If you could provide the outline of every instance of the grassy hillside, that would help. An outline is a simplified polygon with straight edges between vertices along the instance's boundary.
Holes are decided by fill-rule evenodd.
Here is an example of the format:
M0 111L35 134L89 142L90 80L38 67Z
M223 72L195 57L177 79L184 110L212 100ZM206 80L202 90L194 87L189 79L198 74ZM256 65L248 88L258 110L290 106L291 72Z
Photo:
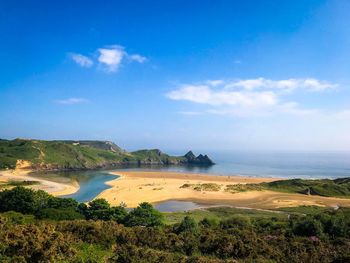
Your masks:
M17 139L13 140L0 140L0 169L4 169L8 168L12 169L16 167L17 160L23 160L31 162L31 168L40 169L90 169L132 164L139 165L149 165L190 164L191 160L186 159L186 157L178 157L170 156L158 150L141 150L130 153L123 150L114 143L107 141L48 141L38 140ZM205 159L202 164L207 164Z
M151 150L142 150L131 152L132 156L138 160L139 160L144 163L148 163L152 164L153 162L157 164L157 163L170 164L185 162L186 161L185 157L180 157L168 156L170 155L164 153L157 149L153 149Z
M341 197L350 198L350 178L340 178L335 180L327 179L312 180L300 179L280 180L272 182L267 183L253 184L248 184L228 185L224 191L233 192L231 193L250 191L270 190L274 191L292 193L297 193L311 195L316 195L328 197Z

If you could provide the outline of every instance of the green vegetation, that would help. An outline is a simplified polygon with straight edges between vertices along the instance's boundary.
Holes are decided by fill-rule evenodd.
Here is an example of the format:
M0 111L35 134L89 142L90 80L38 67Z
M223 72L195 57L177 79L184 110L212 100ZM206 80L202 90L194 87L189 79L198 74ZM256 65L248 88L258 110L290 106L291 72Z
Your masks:
M312 180L300 179L280 180L267 183L253 184L245 184L227 185L225 191L233 193L243 192L248 191L256 191L267 190L290 193L295 193L312 195L316 195L328 197L333 197L350 198L350 178L340 178L335 180L327 179Z
M175 164L183 162L187 162L186 161L185 157L178 157L170 156L164 153L157 149L154 149L150 150L142 150L131 152L132 158L130 159L134 159L138 162L144 164L155 164L153 165L162 164Z
M57 221L66 220L81 220L79 219L96 220L113 221L124 224L128 226L158 226L163 225L164 218L162 214L156 210L148 203L142 203L136 208L128 213L124 206L111 206L105 199L96 199L88 203L89 204L79 203L73 199L69 198L61 198L55 197L41 190L34 190L21 187L16 187L12 189L0 192L0 212L7 212L11 211L34 216L38 219L44 219Z
M170 225L175 224L181 222L186 216L190 216L192 218L197 222L207 219L212 221L217 222L221 220L232 218L234 216L246 216L250 218L259 218L274 219L285 220L289 217L287 213L282 213L279 211L265 211L252 209L248 209L228 207L210 207L212 208L200 209L192 210L184 212L178 212L164 213L165 219L165 223Z
M21 181L15 180L11 180L7 182L0 182L0 189L8 188L18 186L28 186L37 185L41 183L38 181L27 181L29 180Z
M261 184L270 190L285 192L298 193L323 196L330 197L334 196L335 197L350 197L350 178L339 178L341 179L329 180L331 179L309 180L299 179L283 180L267 183Z
M226 192L235 193L250 191L260 191L264 189L264 186L260 184L236 184L232 185L227 185L225 189Z
M196 191L220 191L221 187L221 186L215 183L211 183L195 184L187 184L187 183L183 185L179 188L190 188Z
M143 203L129 212L122 206L112 207L104 199L97 199L86 205L78 203L70 199L59 199L39 191L35 191L21 187L0 192L0 262L114 262L187 263L287 262L293 263L306 262L350 262L349 246L350 240L350 208L329 209L312 207L289 208L293 214L289 215L282 213L219 207L183 213L179 213L175 224L164 224L162 215L149 204ZM81 217L63 220L61 216L53 217L54 212L65 213L69 210L77 213ZM51 213L41 211L46 209L55 209ZM309 211L313 214L299 214ZM32 201L36 205L29 205Z
M18 160L30 161L32 169L56 169L60 170L69 169L92 169L108 167L113 167L119 165L157 165L180 164L213 164L208 157L205 158L201 155L200 159L189 159L184 156L174 157L166 154L157 149L151 150L141 150L130 153L123 150L112 142L104 141L48 141L38 140L17 139L13 140L0 140L0 169L14 169Z

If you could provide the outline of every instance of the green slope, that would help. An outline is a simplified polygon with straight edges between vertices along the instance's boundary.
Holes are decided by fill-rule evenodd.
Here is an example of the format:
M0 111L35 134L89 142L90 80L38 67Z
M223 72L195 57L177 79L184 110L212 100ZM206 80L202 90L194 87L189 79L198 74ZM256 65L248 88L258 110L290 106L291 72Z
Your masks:
M0 169L11 168L15 168L17 160L25 160L31 162L34 169L91 169L133 164L138 165L157 165L180 164L191 164L192 161L183 156L181 157L174 157L161 152L160 150L142 150L129 153L123 150L114 143L107 141L51 141L20 139L13 140L0 140ZM201 163L205 164L213 164L209 158Z
M340 178L335 180L327 179L310 180L306 179L298 179L280 180L267 183L253 184L248 184L228 185L224 191L235 193L239 192L267 190L290 193L296 193L308 195L316 195L328 197L350 198L350 178Z

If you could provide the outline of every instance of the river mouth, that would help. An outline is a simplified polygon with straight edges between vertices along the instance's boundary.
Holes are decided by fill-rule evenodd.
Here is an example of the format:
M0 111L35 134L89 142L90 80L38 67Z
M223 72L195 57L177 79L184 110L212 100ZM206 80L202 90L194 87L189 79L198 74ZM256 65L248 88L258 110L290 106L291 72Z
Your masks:
M106 183L119 177L110 173L112 171L100 170L94 171L75 171L53 172L46 172L34 173L30 176L41 178L60 183L79 183L79 190L71 195L59 196L65 198L72 198L79 202L88 202L92 200L97 196L103 191L110 188Z

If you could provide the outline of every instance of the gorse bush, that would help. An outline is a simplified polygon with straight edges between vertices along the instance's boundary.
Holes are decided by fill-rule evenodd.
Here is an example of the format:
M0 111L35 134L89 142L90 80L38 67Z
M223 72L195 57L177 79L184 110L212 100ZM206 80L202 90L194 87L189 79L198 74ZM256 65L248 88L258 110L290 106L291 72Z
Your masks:
M41 192L18 188L0 193L1 206L0 223L0 262L136 262L182 262L186 263L195 262L201 263L242 262L286 262L290 263L309 262L335 263L340 262L350 262L350 208L342 208L332 211L323 210L323 212L305 216L301 214L288 217L272 217L268 218L243 216L236 215L220 222L206 218L198 222L186 215L182 221L173 225L164 225L162 215L148 203L143 203L129 212L122 206L112 207L104 199L97 199L87 204L80 204L69 199L57 199ZM39 204L40 210L30 203ZM9 207L14 209L18 212L8 211Z

